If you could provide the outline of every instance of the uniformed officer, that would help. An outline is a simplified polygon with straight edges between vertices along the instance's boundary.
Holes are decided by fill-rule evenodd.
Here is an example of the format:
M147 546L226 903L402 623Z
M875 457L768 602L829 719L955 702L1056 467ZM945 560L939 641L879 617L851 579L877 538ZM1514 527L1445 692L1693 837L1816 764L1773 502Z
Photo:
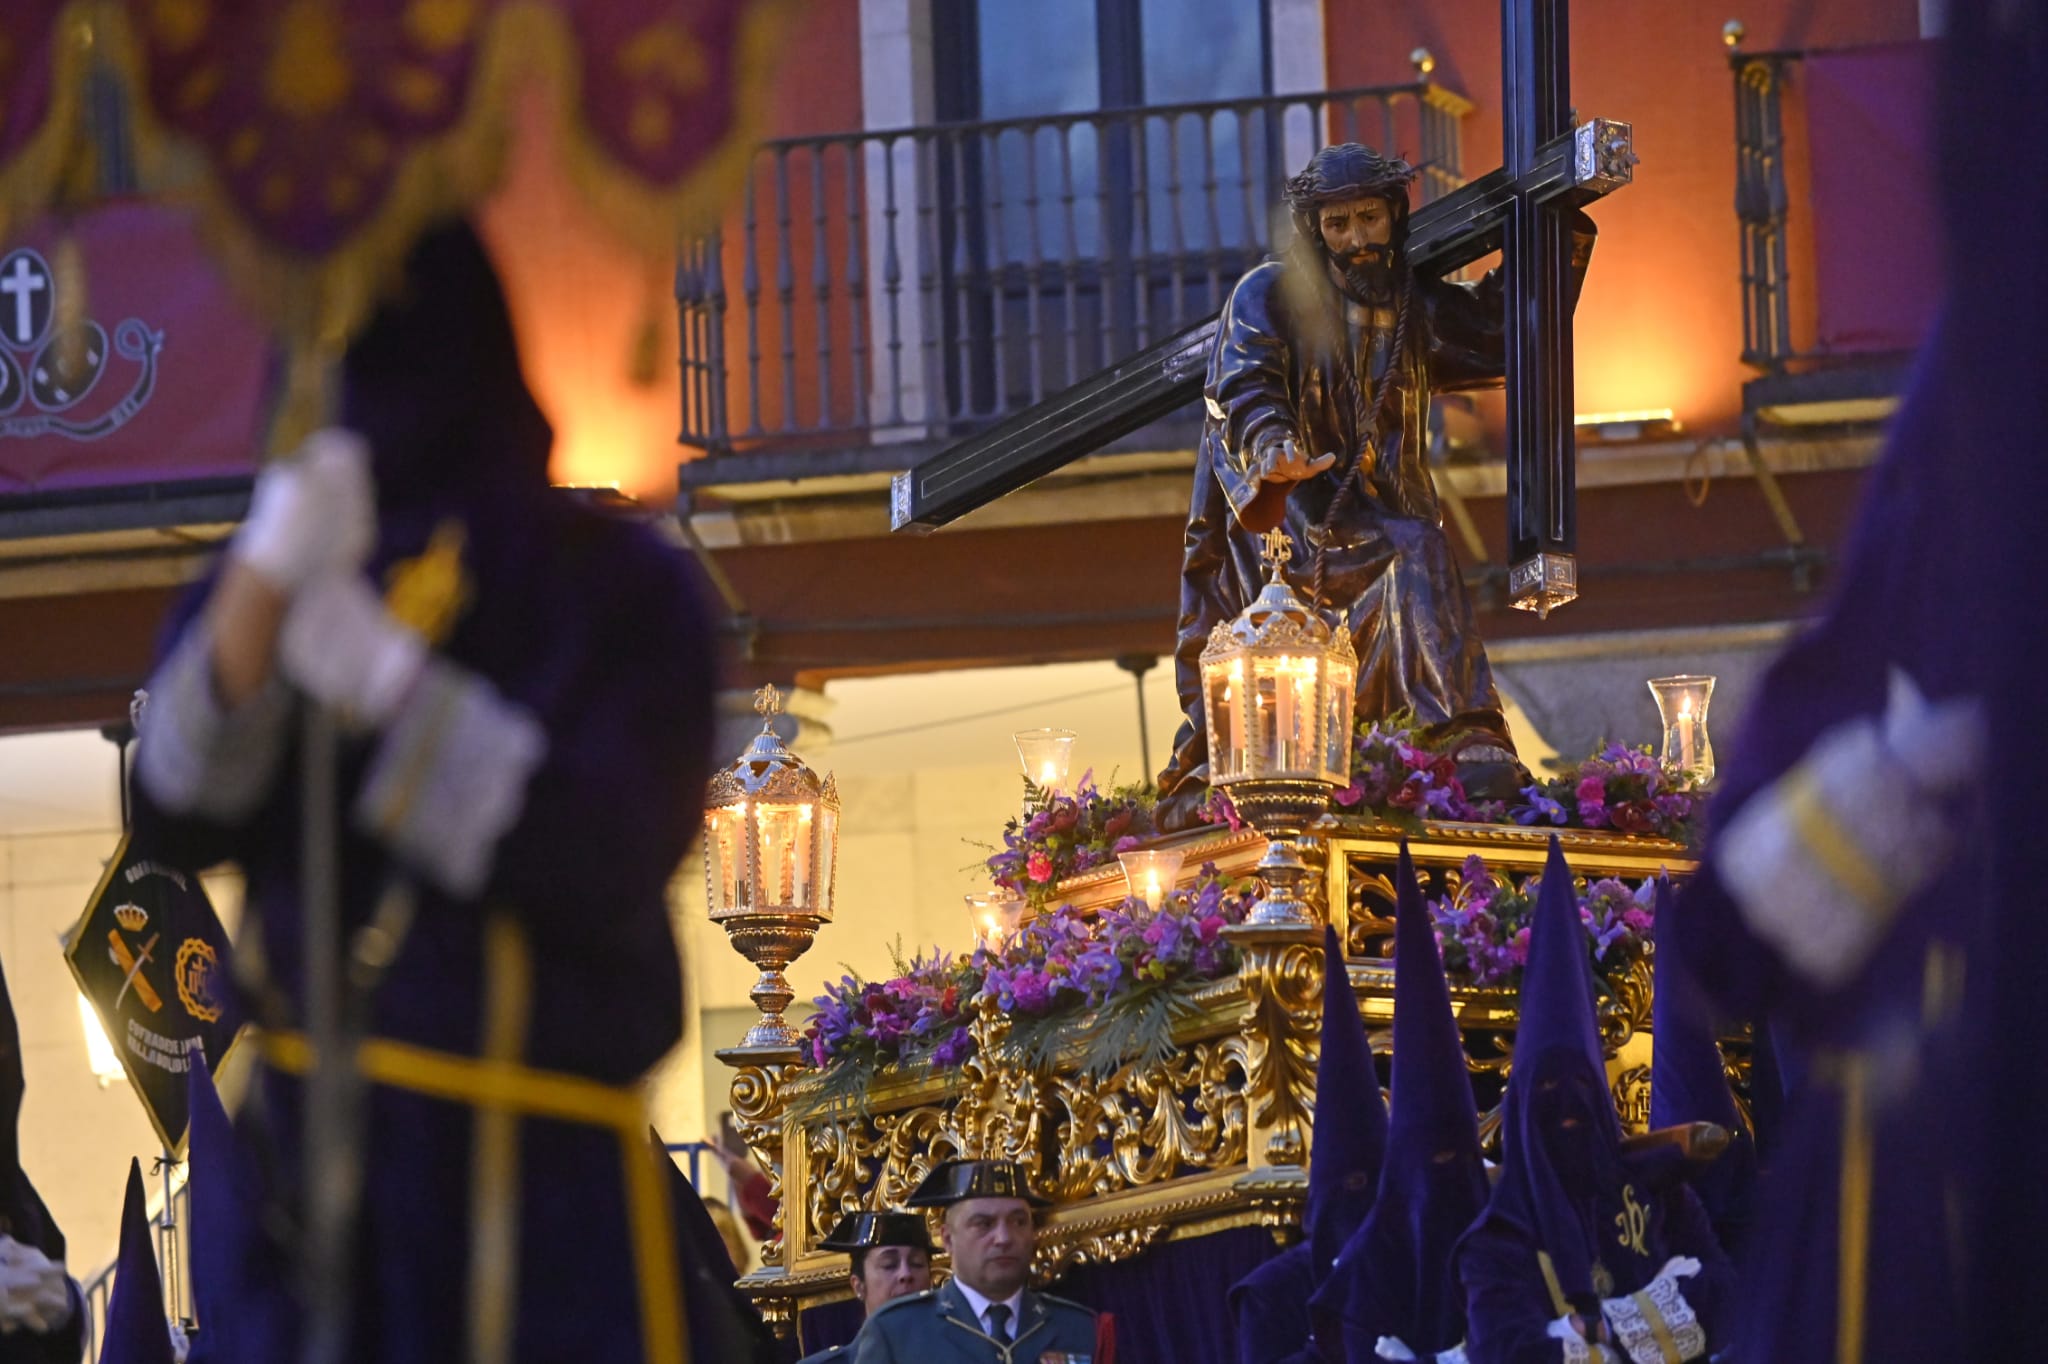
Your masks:
M842 1219L829 1237L819 1243L822 1249L847 1251L851 1259L850 1286L865 1312L870 1315L887 1303L901 1297L930 1290L932 1279L930 1260L933 1250L924 1216L917 1212L857 1212ZM853 1343L848 1343L807 1356L798 1364L853 1364Z
M911 1207L944 1207L942 1242L951 1259L952 1277L942 1288L896 1299L871 1315L854 1343L853 1364L1091 1364L1096 1347L1096 1314L1089 1308L1027 1288L1036 1239L1035 1210L1049 1203L1030 1189L1021 1168L1011 1161L951 1161L938 1166L909 1199Z

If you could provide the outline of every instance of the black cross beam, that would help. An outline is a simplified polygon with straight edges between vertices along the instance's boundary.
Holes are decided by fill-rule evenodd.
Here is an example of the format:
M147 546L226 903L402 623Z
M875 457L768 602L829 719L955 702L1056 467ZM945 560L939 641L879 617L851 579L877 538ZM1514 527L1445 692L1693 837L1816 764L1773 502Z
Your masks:
M1419 210L1411 218L1408 248L1413 268L1440 276L1499 249L1507 259L1509 437L1508 474L1512 594L1517 604L1545 612L1575 595L1574 460L1569 299L1570 240L1564 214L1631 182L1635 161L1629 124L1597 118L1569 127L1567 0L1503 0L1506 165ZM892 526L897 530L932 531L1169 414L1199 396L1217 319L1211 316L896 476L892 489Z

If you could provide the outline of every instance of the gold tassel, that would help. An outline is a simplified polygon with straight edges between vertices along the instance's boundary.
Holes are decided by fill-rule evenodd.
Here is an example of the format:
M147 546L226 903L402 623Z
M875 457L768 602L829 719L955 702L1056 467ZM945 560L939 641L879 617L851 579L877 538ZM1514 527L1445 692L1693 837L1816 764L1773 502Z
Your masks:
M56 343L53 355L57 372L66 377L81 375L86 367L85 345L87 341L86 322L89 316L88 280L82 252L74 233L67 229L55 244L52 253L52 283L53 295L52 332Z
M284 389L275 408L270 430L266 457L292 451L313 431L328 423L332 404L333 352L332 348L298 337L289 343Z

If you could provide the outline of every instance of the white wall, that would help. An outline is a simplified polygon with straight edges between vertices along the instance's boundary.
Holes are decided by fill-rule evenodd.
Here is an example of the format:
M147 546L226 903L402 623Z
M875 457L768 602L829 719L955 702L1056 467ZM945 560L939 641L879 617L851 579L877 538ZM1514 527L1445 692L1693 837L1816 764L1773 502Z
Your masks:
M58 940L80 917L120 836L115 748L94 732L0 738L0 951L21 1037L26 1091L19 1127L22 1164L67 1236L71 1271L88 1276L112 1258L129 1160L140 1156L146 1168L160 1150L142 1107L124 1080L102 1089L91 1074L74 983Z

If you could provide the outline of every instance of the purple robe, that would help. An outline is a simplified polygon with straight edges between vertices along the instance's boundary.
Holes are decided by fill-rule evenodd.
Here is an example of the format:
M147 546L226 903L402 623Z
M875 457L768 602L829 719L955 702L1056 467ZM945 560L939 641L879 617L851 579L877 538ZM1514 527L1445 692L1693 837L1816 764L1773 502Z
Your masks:
M385 729L340 744L340 900L346 934L361 926L394 879L415 887L416 915L366 1005L366 1035L463 1057L482 1054L489 938L520 944L531 975L526 1008L513 1027L517 1063L621 1088L637 1083L681 1035L681 976L665 889L697 829L709 763L714 672L711 630L686 561L648 529L581 510L545 484L549 431L521 381L509 321L487 259L466 230L426 238L408 265L408 286L349 352L342 418L372 441L379 493L378 546L365 572L375 581L456 529L466 597L420 680ZM259 931L263 973L244 1003L271 1028L303 1026L302 830L297 749L301 706L281 680L231 713L214 701L203 637L181 625L155 677L138 760L137 825L187 867L237 860L248 885L242 938ZM467 1105L380 1083L368 1089L351 1355L388 1364L437 1364L465 1353L476 1127ZM512 1357L520 1361L644 1358L620 1132L584 1122L525 1117L516 1123L511 1225L517 1241ZM271 1212L243 1232L232 1296L240 1362L294 1358L301 1326L291 1251L270 1238L299 1215L302 1084L269 1069L237 1127L237 1159L265 1189ZM203 586L184 612L187 627L207 595Z

